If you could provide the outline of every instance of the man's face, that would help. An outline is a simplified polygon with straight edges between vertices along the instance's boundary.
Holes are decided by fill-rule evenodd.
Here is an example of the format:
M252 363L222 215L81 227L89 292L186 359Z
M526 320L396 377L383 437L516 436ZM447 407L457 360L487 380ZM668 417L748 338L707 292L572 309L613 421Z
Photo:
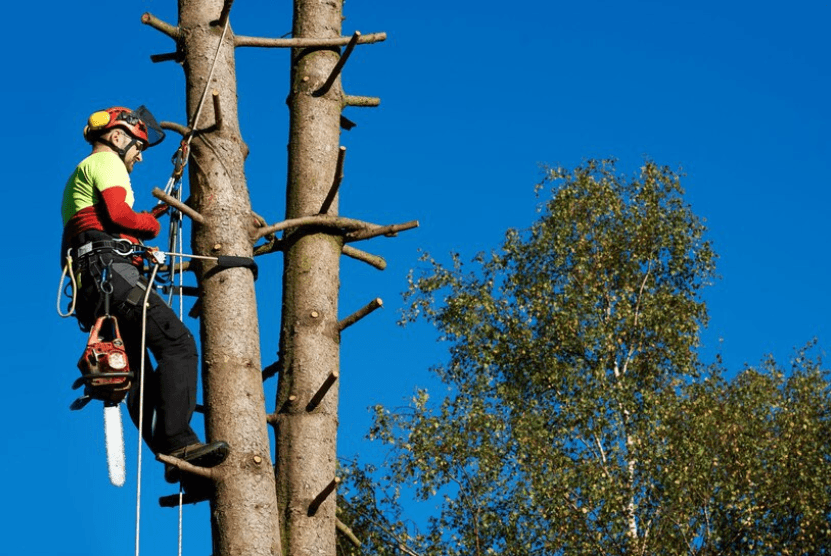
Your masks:
M142 162L142 152L145 147L145 143L139 140L133 144L133 145L125 154L124 159L124 163L128 172L131 173L136 162ZM121 132L122 138L122 148L134 140L130 135L124 132Z

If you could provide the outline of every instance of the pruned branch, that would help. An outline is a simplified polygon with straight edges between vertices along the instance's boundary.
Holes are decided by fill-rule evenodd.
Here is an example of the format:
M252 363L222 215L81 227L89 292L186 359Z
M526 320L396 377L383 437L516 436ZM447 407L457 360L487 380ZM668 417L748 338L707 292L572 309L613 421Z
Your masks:
M338 329L341 331L354 324L377 309L383 306L383 302L381 298L375 298L369 303L349 316L338 322Z
M308 510L308 515L311 516L315 515L320 506L335 489L336 487L341 481L340 477L336 477L326 485L322 491L318 494L310 504Z
M165 121L160 122L160 126L164 129L173 131L184 137L188 136L192 131L190 127L180 124L173 122Z
M174 61L178 63L182 62L184 58L184 54L179 50L175 50L177 51L167 53L150 55L150 58L153 63L159 63L169 61Z
M381 99L377 97L362 96L344 95L343 100L345 106L364 107L376 107L380 105Z
M343 172L346 147L342 146L339 148L335 173L333 183L327 196L323 203L319 212L321 214L326 214L330 209L335 197L337 194L343 178Z
M306 411L311 412L318 406L330 389L332 385L336 382L339 377L339 374L337 370L332 370L324 382L308 403L306 407Z
M211 25L219 26L220 27L224 27L227 21L233 2L233 0L225 0L221 12L220 16L217 21L212 21Z
M166 194L159 188L157 187L152 190L152 195L166 203L200 224L204 223L204 218L201 214L172 196Z
M329 91L341 72L359 39L361 35L359 31L355 31L346 46L343 53L340 56L336 64L333 68L324 84L319 89L314 92L314 96L323 96Z
M221 130L223 121L219 98L219 91L215 89L211 91L215 118L215 128L218 132ZM226 4L230 3L226 1Z
M159 31L178 42L181 38L181 31L179 27L165 22L159 19L148 12L147 12L142 15L141 19L142 23L151 27Z
M342 249L343 254L352 258L366 263L380 270L385 270L387 262L382 257L368 253L348 245L344 245Z
M283 241L272 237L267 242L256 247L253 252L254 257L276 252L281 252L284 246Z
M206 468L193 465L184 460L163 454L157 454L156 459L164 463L174 466L184 472L193 474L204 478L213 480L216 476L217 471L213 468Z
M387 235L399 231L413 228L418 226L418 221L413 221L398 225L382 226L359 220L337 216L323 215L314 215L290 219L259 229L257 233L257 239L261 238L279 231L306 226L314 226L339 229L346 232L347 241L354 241L382 235Z
M348 242L363 240L373 238L382 235L389 237L396 235L400 231L404 231L418 227L419 225L418 221L411 221L404 223L385 226L379 226L372 228L366 228L347 233L344 238Z
M263 382L279 373L281 371L282 365L281 361L278 360L264 368L262 371L262 380Z
M235 37L235 47L242 47L286 48L305 47L326 47L343 46L348 44L352 38L346 36L335 38L326 39L322 38L273 38L242 36L239 35ZM361 35L356 44L364 44L380 42L386 40L386 33L382 32L364 35Z

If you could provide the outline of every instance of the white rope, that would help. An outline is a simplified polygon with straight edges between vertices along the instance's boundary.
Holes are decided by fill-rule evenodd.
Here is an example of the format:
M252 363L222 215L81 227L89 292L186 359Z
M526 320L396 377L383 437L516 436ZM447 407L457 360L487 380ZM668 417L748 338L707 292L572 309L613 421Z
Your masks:
M73 260L68 250L66 258L67 262L63 269L57 293L57 302L56 307L59 317L66 318L72 316L75 310L77 291L77 284L72 264ZM71 303L66 314L61 311L61 303L62 295L67 274L69 274L72 287Z
M180 481L179 494L179 513L178 546L178 556L182 556L183 524L183 489Z
M190 131L187 142L188 147L189 147L195 131L198 120L205 102L210 84L214 73L215 67L221 47L229 27L230 17L228 17L223 28L209 73L202 95L192 122L190 124ZM189 149L186 155L189 156Z
M158 264L153 264L153 268L148 282L143 300L142 313L141 354L139 389L138 447L137 466L136 522L135 543L135 555L139 556L141 489L142 461L143 424L144 414L144 397L146 346L146 332L147 310L149 297L153 289L153 285L158 268Z

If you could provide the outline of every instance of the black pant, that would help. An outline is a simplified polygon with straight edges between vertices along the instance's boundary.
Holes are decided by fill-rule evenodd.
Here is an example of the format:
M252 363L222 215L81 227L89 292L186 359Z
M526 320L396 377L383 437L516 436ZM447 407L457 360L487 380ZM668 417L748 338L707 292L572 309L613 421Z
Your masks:
M200 440L189 424L196 405L198 355L194 337L173 311L155 291L151 291L148 302L145 339L145 347L155 358L157 366L155 370L145 356L143 438L154 453L167 453ZM113 253L102 253L87 259L88 267L82 274L76 307L78 319L87 329L103 311L103 294L99 288L100 278L106 267L111 268L108 272L113 291L110 298L110 313L116 317L128 357L130 368L135 376L127 400L130 415L137 428L139 423L141 350L142 332L142 306L145 290L134 291L140 279L139 270L126 259Z

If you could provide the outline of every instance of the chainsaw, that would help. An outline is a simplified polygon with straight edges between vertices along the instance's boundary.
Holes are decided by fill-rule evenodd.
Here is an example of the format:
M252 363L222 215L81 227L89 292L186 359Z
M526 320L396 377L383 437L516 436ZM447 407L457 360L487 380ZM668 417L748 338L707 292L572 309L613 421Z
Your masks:
M110 481L114 486L123 486L125 479L125 462L122 420L119 405L129 391L133 375L130 371L128 358L118 327L117 318L106 313L97 319L91 330L87 345L78 363L78 367L82 375L73 384L72 388L77 389L85 385L84 394L70 405L70 410L81 410L93 399L100 400L104 403L105 440Z

